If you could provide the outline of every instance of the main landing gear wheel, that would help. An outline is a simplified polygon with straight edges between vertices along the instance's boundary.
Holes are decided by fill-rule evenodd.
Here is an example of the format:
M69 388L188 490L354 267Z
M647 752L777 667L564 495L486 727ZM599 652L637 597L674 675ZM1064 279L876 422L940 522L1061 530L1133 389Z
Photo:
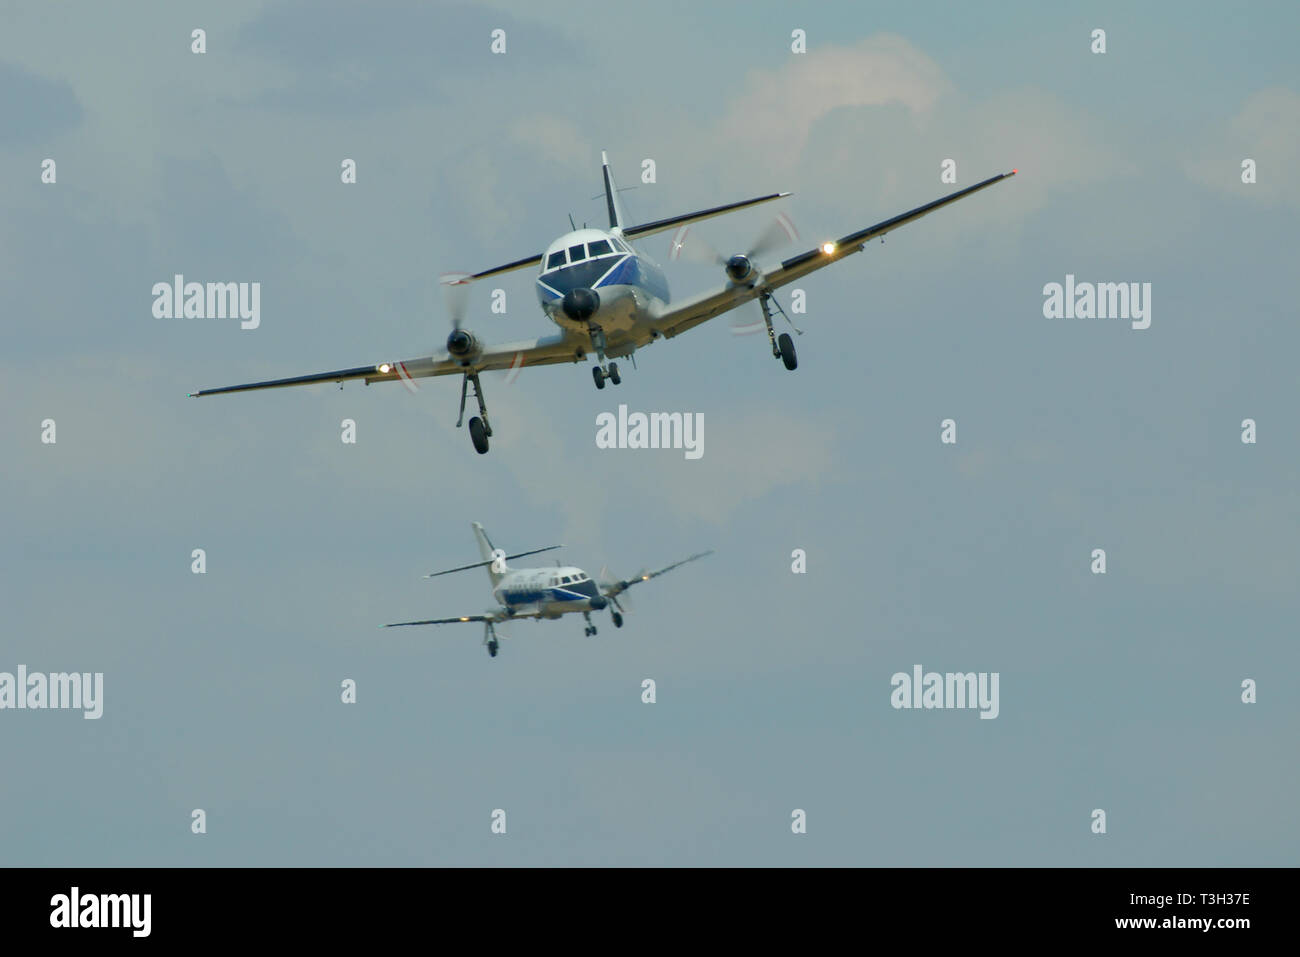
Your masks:
M483 422L479 417L475 416L469 420L468 426L472 442L475 449L479 454L486 454L489 449L489 437ZM490 652L495 656L495 651Z
M500 646L496 640L491 640L487 646L490 657L496 657Z
M616 363L611 362L608 367L607 376L612 383L617 386L617 385L621 384L621 377Z
M593 366L592 370L594 382L597 389L604 389L606 376L602 369L598 366Z
M790 335L786 333L781 333L778 338L778 346L781 358L786 368L792 371L797 368L797 357L795 348Z
M492 434L492 428L488 420L487 411L477 370L467 369L463 375L459 414L456 424L457 429L462 426L469 386L473 384L475 397L479 410L479 415L471 418L468 424L472 442L478 454L486 454L489 448L489 439Z
M612 612L612 620L616 628L621 628L623 625L623 616L617 612Z

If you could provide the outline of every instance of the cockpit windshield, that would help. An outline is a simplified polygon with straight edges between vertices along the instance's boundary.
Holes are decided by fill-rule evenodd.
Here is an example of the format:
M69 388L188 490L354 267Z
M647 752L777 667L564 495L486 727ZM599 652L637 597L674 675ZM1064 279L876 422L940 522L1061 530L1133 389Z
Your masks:
M627 246L619 242L615 236L608 239L595 239L588 243L579 243L549 253L545 258L544 272L548 273L565 267L587 262L590 260L612 256L619 256L631 251Z

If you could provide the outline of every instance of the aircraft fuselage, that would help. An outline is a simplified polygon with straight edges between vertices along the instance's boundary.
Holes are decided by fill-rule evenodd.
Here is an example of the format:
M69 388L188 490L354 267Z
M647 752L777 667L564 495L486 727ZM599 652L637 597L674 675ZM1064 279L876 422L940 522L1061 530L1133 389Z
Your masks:
M615 230L585 228L562 235L550 245L543 256L535 287L540 304L548 317L567 332L586 335L594 322L609 337L632 333L640 321L653 315L670 301L670 292L663 270L649 257L637 251ZM593 302L583 289L595 294Z
M558 567L552 568L532 568L507 571L494 586L493 597L511 614L537 614L545 618L557 618L566 613L595 611L605 608L608 602L601 594L595 581L578 567Z

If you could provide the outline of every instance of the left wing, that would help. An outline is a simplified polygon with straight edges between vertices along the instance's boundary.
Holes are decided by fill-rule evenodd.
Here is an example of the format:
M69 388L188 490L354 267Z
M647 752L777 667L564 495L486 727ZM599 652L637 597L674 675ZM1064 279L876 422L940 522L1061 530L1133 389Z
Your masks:
M712 554L712 550L696 553L696 554L653 572L647 572L628 580L621 580L607 585L603 590L604 597L615 598L633 585L662 575L684 564Z
M1015 175L1017 170L988 178L979 183L871 226L851 233L832 243L817 247L784 260L780 265L766 272L753 284L730 284L722 289L699 295L667 309L655 321L657 331L666 337L672 337L772 290L778 288L864 249L867 242L914 221L934 211Z
M404 380L408 382L415 378L513 368L525 365L538 365L580 361L585 351L580 344L564 335L505 343L484 348L477 356L467 360L456 358L445 352L431 356L274 380L269 380L191 392L190 397L361 379L368 385L374 382Z
M393 627L419 625L433 625L455 623L496 621L501 620L495 616L477 615L462 617L403 622L387 624L382 627Z

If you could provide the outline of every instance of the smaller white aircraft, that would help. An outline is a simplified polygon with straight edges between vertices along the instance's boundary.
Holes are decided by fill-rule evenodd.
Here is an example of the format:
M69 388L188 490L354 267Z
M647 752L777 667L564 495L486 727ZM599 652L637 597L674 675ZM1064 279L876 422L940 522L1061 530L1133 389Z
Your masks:
M643 572L628 580L594 580L580 568L568 566L510 569L506 561L565 547L554 545L510 555L493 546L480 523L474 521L473 528L484 560L424 576L428 578L476 568L487 568L493 587L493 596L500 606L481 615L392 623L385 627L481 622L485 624L484 643L490 656L495 657L500 649L495 626L506 621L525 618L556 619L567 613L581 613L586 621L585 635L592 636L598 632L591 620L591 612L609 608L615 627L622 627L625 610L617 597L634 584L652 579L686 563L712 554L711 550L698 553L653 572Z

